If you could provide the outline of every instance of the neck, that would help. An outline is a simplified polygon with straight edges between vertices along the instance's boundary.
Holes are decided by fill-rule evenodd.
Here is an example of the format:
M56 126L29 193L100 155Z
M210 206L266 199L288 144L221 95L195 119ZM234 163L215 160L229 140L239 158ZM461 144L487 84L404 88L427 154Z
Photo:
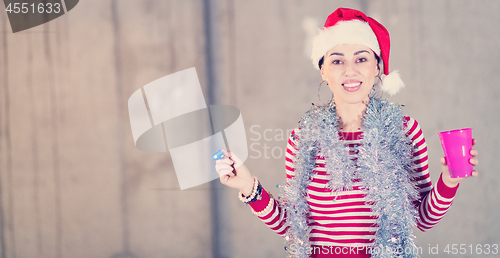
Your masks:
M353 132L358 131L361 126L361 120L365 112L366 108L366 104L362 103L352 104L340 103L336 105L336 112L340 119L340 123L339 125L342 129L342 131L347 132Z

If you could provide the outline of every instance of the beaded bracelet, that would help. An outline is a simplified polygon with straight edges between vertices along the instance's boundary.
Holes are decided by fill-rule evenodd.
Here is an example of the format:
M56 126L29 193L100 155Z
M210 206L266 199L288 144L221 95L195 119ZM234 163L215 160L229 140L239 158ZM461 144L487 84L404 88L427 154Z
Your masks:
M257 200L261 200L262 198L262 189L263 189L260 183L256 177L254 177L254 185L253 190L251 195L247 197L246 198L240 190L239 195L239 199L246 204L252 203L253 202Z
M270 199L268 205L261 211L257 212L252 209L252 213L255 215L260 217L270 212L274 207L274 199L270 193L269 192Z

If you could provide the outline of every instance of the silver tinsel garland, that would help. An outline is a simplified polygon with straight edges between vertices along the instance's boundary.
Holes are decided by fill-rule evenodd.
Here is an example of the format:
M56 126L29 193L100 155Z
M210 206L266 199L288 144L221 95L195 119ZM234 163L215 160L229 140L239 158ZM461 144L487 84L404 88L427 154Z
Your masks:
M309 207L307 200L307 187L311 182L316 161L316 154L325 158L327 171L330 176L328 187L336 194L342 191L352 190L354 179L360 179L367 194L366 199L372 210L378 216L377 223L378 227L371 250L373 258L402 257L417 257L413 252L416 248L412 227L416 224L417 211L415 205L420 197L414 182L411 177L410 166L412 158L412 148L411 140L405 135L404 126L404 116L400 106L371 94L362 122L363 139L358 147L359 155L356 163L348 154L348 150L343 141L339 139L339 123L334 106L313 106L299 122L300 129L294 137L298 137L295 165L295 177L283 186L282 200L281 204L286 213L288 230L285 237L289 251L294 244L293 249L309 250L310 246L309 239L310 228L308 223ZM294 256L290 253L291 257L309 257L307 253L296 254Z

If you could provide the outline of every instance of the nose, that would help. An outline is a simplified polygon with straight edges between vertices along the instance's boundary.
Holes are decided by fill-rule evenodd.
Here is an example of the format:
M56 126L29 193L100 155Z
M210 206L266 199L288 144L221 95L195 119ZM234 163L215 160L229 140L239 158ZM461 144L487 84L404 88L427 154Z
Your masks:
M348 76L356 75L357 71L354 63L350 62L346 64L346 69L345 73L347 77Z

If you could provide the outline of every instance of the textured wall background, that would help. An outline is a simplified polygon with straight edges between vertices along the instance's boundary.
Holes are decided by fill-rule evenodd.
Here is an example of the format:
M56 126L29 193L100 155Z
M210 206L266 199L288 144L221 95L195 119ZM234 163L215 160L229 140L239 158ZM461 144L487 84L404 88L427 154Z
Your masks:
M441 222L431 231L417 234L417 241L424 251L422 257L441 257L446 244L500 244L498 187L500 176L495 160L499 160L500 130L500 50L500 1L400 1L392 0L362 1L235 1L86 0L81 2L66 15L40 26L13 35L5 12L0 12L0 251L1 257L246 257L284 257L283 241L256 218L236 197L237 190L223 188L217 181L181 192L168 154L141 152L135 148L128 119L127 99L135 90L160 77L195 66L206 97L213 94L210 101L237 106L242 112L250 148L247 166L276 197L280 192L273 186L284 183L284 152L288 130L295 127L300 117L317 98L317 87L321 80L319 72L313 69L308 56L310 34L321 27L327 15L340 6L360 9L386 26L392 37L391 68L400 70L407 88L391 99L406 105L406 113L419 121L428 142L432 180L436 181L439 176L442 152L437 132L471 126L480 152L479 178L465 180L461 185L452 208ZM439 246L440 255L429 255L428 246ZM459 257L495 257L474 254Z

